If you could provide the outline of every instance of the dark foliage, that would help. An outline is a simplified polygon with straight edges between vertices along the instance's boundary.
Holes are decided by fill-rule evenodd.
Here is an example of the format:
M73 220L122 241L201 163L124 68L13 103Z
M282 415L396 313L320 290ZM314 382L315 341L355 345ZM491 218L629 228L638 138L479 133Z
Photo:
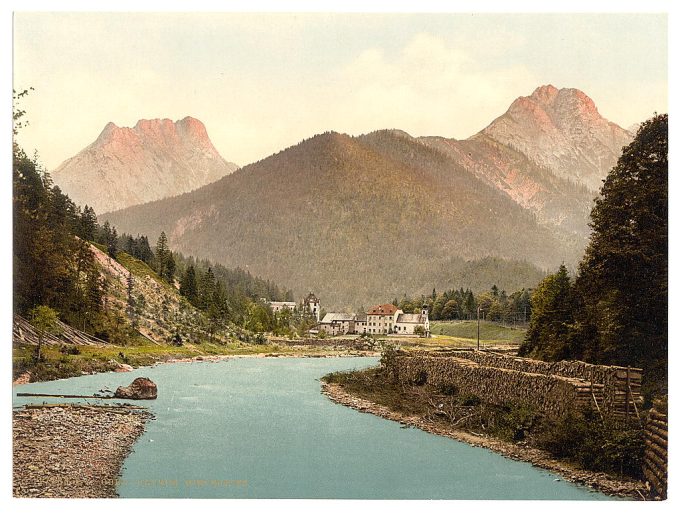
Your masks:
M571 286L563 270L545 279L532 298L534 317L521 353L545 359L575 358L595 363L642 367L644 371L643 390L647 398L667 392L668 282L668 115L658 115L641 125L634 141L625 148L621 157L604 182L601 193L591 214L593 232L575 282Z

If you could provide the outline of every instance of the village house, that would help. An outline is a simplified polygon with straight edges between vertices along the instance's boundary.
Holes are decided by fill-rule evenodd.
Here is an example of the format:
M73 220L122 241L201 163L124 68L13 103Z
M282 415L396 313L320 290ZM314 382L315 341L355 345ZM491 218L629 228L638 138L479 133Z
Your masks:
M279 301L272 301L267 303L275 314L280 312L285 309L292 311L296 308L297 304L295 302Z
M302 307L318 321L320 320L320 301L311 291L302 302ZM270 306L272 310L275 314L280 312L285 309L292 311L296 309L299 305L297 303L289 301L269 301L262 297L262 302Z
M367 313L360 313L356 315L355 322L355 333L361 335L367 333Z
M320 301L314 294L310 292L304 300L304 306L309 313L315 318L318 323L320 319L320 312L321 310L320 305Z
M366 332L370 334L383 334L416 335L429 336L430 330L429 320L427 306L423 306L420 313L414 314L407 314L393 304L382 304L370 308L367 314L367 321Z
M355 314L339 313L327 313L319 324L318 327L318 332L322 331L329 335L333 336L338 335L351 334L355 333Z
M394 332L399 335L420 335L429 337L430 329L429 319L427 306L423 305L420 313L414 314L399 313L396 318L396 321L394 327Z
M404 313L393 304L382 304L370 308L367 313L367 333L372 334L388 334L393 333L393 329L396 322L397 314Z

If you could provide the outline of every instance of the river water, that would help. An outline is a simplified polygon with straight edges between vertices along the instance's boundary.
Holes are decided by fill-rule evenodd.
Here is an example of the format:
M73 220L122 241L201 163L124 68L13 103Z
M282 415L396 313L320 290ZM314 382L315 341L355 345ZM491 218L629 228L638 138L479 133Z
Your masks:
M147 376L159 385L157 401L130 401L148 406L155 416L134 447L134 452L126 459L118 489L120 497L271 498L445 499L553 499L606 500L610 497L564 481L529 464L510 460L490 451L428 433L336 404L320 394L319 378L328 372L376 365L377 358L237 358L215 362L176 363L138 369L128 373L108 373L14 387L14 392L92 394L102 388L129 384L137 376ZM14 405L41 401L14 396Z

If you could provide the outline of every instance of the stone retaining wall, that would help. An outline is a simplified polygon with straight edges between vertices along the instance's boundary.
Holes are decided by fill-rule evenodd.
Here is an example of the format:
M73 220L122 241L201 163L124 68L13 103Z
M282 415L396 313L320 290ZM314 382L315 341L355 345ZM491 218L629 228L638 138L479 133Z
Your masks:
M411 352L398 352L392 365L393 374L399 381L414 383L425 378L427 382L436 386L451 384L457 387L460 392L477 395L484 401L497 404L505 402L524 402L547 412L561 414L572 408L583 408L589 405L606 413L617 415L636 415L636 410L642 402L640 392L641 370L595 365L577 361L545 362L496 353L479 351L455 351Z
M452 357L446 358L420 356L416 357L398 356L394 359L393 372L396 379L403 383L427 383L434 386L454 385L460 395L474 395L491 404L522 403L556 415L562 415L574 407L584 407L591 403L591 393L601 396L603 385L594 385L591 392L590 383L574 378L555 376L484 366L469 360Z
M310 338L306 339L298 339L294 340L282 339L271 339L271 341L288 345L289 346L304 346L327 347L344 348L366 350L373 350L375 345L370 339L352 338L329 338L325 339Z

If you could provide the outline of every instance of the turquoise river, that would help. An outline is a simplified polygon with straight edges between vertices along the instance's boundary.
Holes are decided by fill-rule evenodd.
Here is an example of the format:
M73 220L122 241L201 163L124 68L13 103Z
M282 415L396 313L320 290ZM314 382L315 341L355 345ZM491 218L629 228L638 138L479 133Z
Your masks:
M117 491L121 497L419 499L551 499L606 500L610 497L562 480L527 463L514 461L482 448L474 447L335 404L320 393L319 378L328 372L376 365L376 358L236 358L212 362L175 363L137 369L129 373L107 373L13 387L15 392L87 394L128 384L137 376L147 376L159 385L157 401L135 401L148 407L155 416L125 462ZM39 400L14 396L14 407Z

